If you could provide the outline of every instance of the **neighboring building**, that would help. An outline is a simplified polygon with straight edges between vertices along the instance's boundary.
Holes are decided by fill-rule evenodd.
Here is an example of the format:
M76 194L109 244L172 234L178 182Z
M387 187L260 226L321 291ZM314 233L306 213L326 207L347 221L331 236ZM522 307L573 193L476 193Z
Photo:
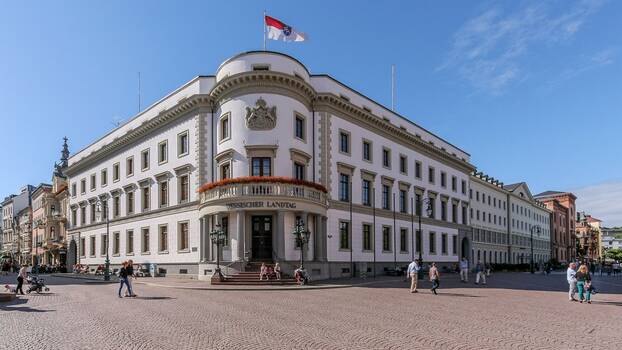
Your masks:
M10 256L18 261L21 253L20 237L17 232L18 230L18 214L24 209L30 207L31 194L35 187L27 185L21 189L20 194L7 197L2 203L3 211L2 215L4 228L3 247L4 255Z
M607 250L614 249L622 249L622 227L608 228L601 228L602 236L602 243L603 255Z
M17 249L17 245L14 246L13 238L14 228L14 220L13 199L16 195L12 195L5 198L2 204L2 208L3 236L2 256L8 257L15 258L15 253Z
M50 220L47 219L51 216L49 207L52 188L51 184L40 184L33 193L32 198L32 212L33 218L32 241L33 245L32 258L33 265L38 264L49 264L49 257L44 251L48 238L54 229Z
M508 209L509 223L511 235L510 241L511 245L509 254L511 263L530 263L531 249L533 245L533 257L535 263L541 264L550 260L550 241L551 223L550 219L551 213L542 203L534 199L526 183L522 182L503 186L509 192Z
M508 263L509 234L508 233L508 216L507 203L509 193L503 188L503 184L497 180L482 173L478 172L471 175L470 196L470 221L473 228L473 240L472 263L479 261L486 263Z
M598 261L602 255L602 233L600 227L601 220L594 218L590 215L583 212L577 213L576 232L578 247L578 256L593 261Z
M32 236L32 210L30 206L21 210L15 217L15 230L14 234L16 245L16 249L15 253L20 264L31 264Z
M570 192L550 191L545 191L533 197L543 203L552 213L551 256L551 258L561 263L567 263L576 259L576 249L575 218L576 208L575 206L576 196Z
M161 274L210 276L215 267L216 251L209 234L218 224L227 234L221 254L223 264L234 270L244 270L249 262L281 262L284 270L291 272L298 263L300 251L292 234L296 220L302 219L311 233L309 244L304 247L306 265L315 279L342 276L404 265L421 252L425 261L448 265L456 263L461 255L470 256L468 205L469 174L476 169L469 162L469 154L327 75L313 75L296 59L280 53L262 51L242 53L224 62L213 76L197 77L71 157L65 174L69 176L71 224L68 234L77 246L77 260L90 265L103 263L108 254L114 266L130 258L139 263L157 263ZM105 214L98 216L98 205L108 209L110 228L107 236ZM423 215L423 232L416 234L417 214ZM432 210L428 217L425 208L428 199Z

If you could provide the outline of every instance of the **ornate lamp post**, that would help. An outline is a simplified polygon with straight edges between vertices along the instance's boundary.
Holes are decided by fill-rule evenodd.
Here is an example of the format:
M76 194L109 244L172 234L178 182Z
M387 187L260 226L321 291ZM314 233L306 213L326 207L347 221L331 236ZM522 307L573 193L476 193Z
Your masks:
M210 238L213 244L216 244L217 250L216 252L217 266L212 276L212 280L216 278L219 281L223 281L224 277L221 272L220 265L220 247L225 243L226 239L226 233L222 230L221 225L217 223L215 226L215 229L210 232Z
M417 208L418 212L418 223L419 227L418 231L417 240L419 247L419 252L418 261L420 268L418 272L418 279L421 280L423 279L423 265L422 252L423 248L422 239L423 238L421 217L422 215L421 211L422 209L421 207ZM429 198L425 198L421 203L426 206L426 213L428 217L431 217L433 213L432 202Z
M305 224L303 220L299 219L296 223L294 229L292 233L295 237L296 242L300 247L300 268L304 270L304 245L309 242L310 231L305 228Z
M530 240L530 246L531 251L530 258L530 270L531 274L535 273L534 267L534 263L533 254L534 256L533 249L533 237L534 231L539 235L541 231L540 227L536 225L535 225L531 227L530 232L531 233Z
M104 276L104 280L109 282L110 278L110 273L109 266L110 268L109 249L109 216L107 202L100 199L102 198L97 198L96 207L96 212L99 222L102 218L103 215L106 220L106 254Z

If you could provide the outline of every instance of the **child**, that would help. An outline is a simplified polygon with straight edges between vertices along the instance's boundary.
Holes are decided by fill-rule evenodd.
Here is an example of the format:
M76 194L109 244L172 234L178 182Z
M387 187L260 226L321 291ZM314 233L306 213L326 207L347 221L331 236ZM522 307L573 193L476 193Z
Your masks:
M9 286L8 284L3 287L5 287L5 291L10 293L14 293L14 295L17 291L15 287Z

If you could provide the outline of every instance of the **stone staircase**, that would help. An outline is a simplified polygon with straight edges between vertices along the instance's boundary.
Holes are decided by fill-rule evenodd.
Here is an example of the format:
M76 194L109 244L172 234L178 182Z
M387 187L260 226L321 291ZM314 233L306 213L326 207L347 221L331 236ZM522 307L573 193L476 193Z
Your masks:
M266 280L265 278L260 281L259 278L259 274L261 263L253 262L246 267L246 271L226 276L223 281L212 281L212 284L217 285L246 285L250 286L271 285L297 285L296 280L290 276L282 273L280 280L272 279Z

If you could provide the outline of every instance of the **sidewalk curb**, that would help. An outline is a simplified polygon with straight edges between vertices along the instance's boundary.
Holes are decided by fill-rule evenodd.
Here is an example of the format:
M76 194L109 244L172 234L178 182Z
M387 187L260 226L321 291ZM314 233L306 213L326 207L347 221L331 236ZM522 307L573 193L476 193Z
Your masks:
M190 290L222 291L261 291L265 292L274 291L291 291L293 290L298 291L311 290L334 289L339 289L350 288L369 285L389 282L393 282L395 280L385 280L383 281L375 281L352 284L331 285L303 286L281 287L256 287L254 286L246 288L240 288L232 287L228 288L218 287L197 287L179 286L167 285L149 282L142 282L136 281L135 284L141 284L155 287L168 288Z

